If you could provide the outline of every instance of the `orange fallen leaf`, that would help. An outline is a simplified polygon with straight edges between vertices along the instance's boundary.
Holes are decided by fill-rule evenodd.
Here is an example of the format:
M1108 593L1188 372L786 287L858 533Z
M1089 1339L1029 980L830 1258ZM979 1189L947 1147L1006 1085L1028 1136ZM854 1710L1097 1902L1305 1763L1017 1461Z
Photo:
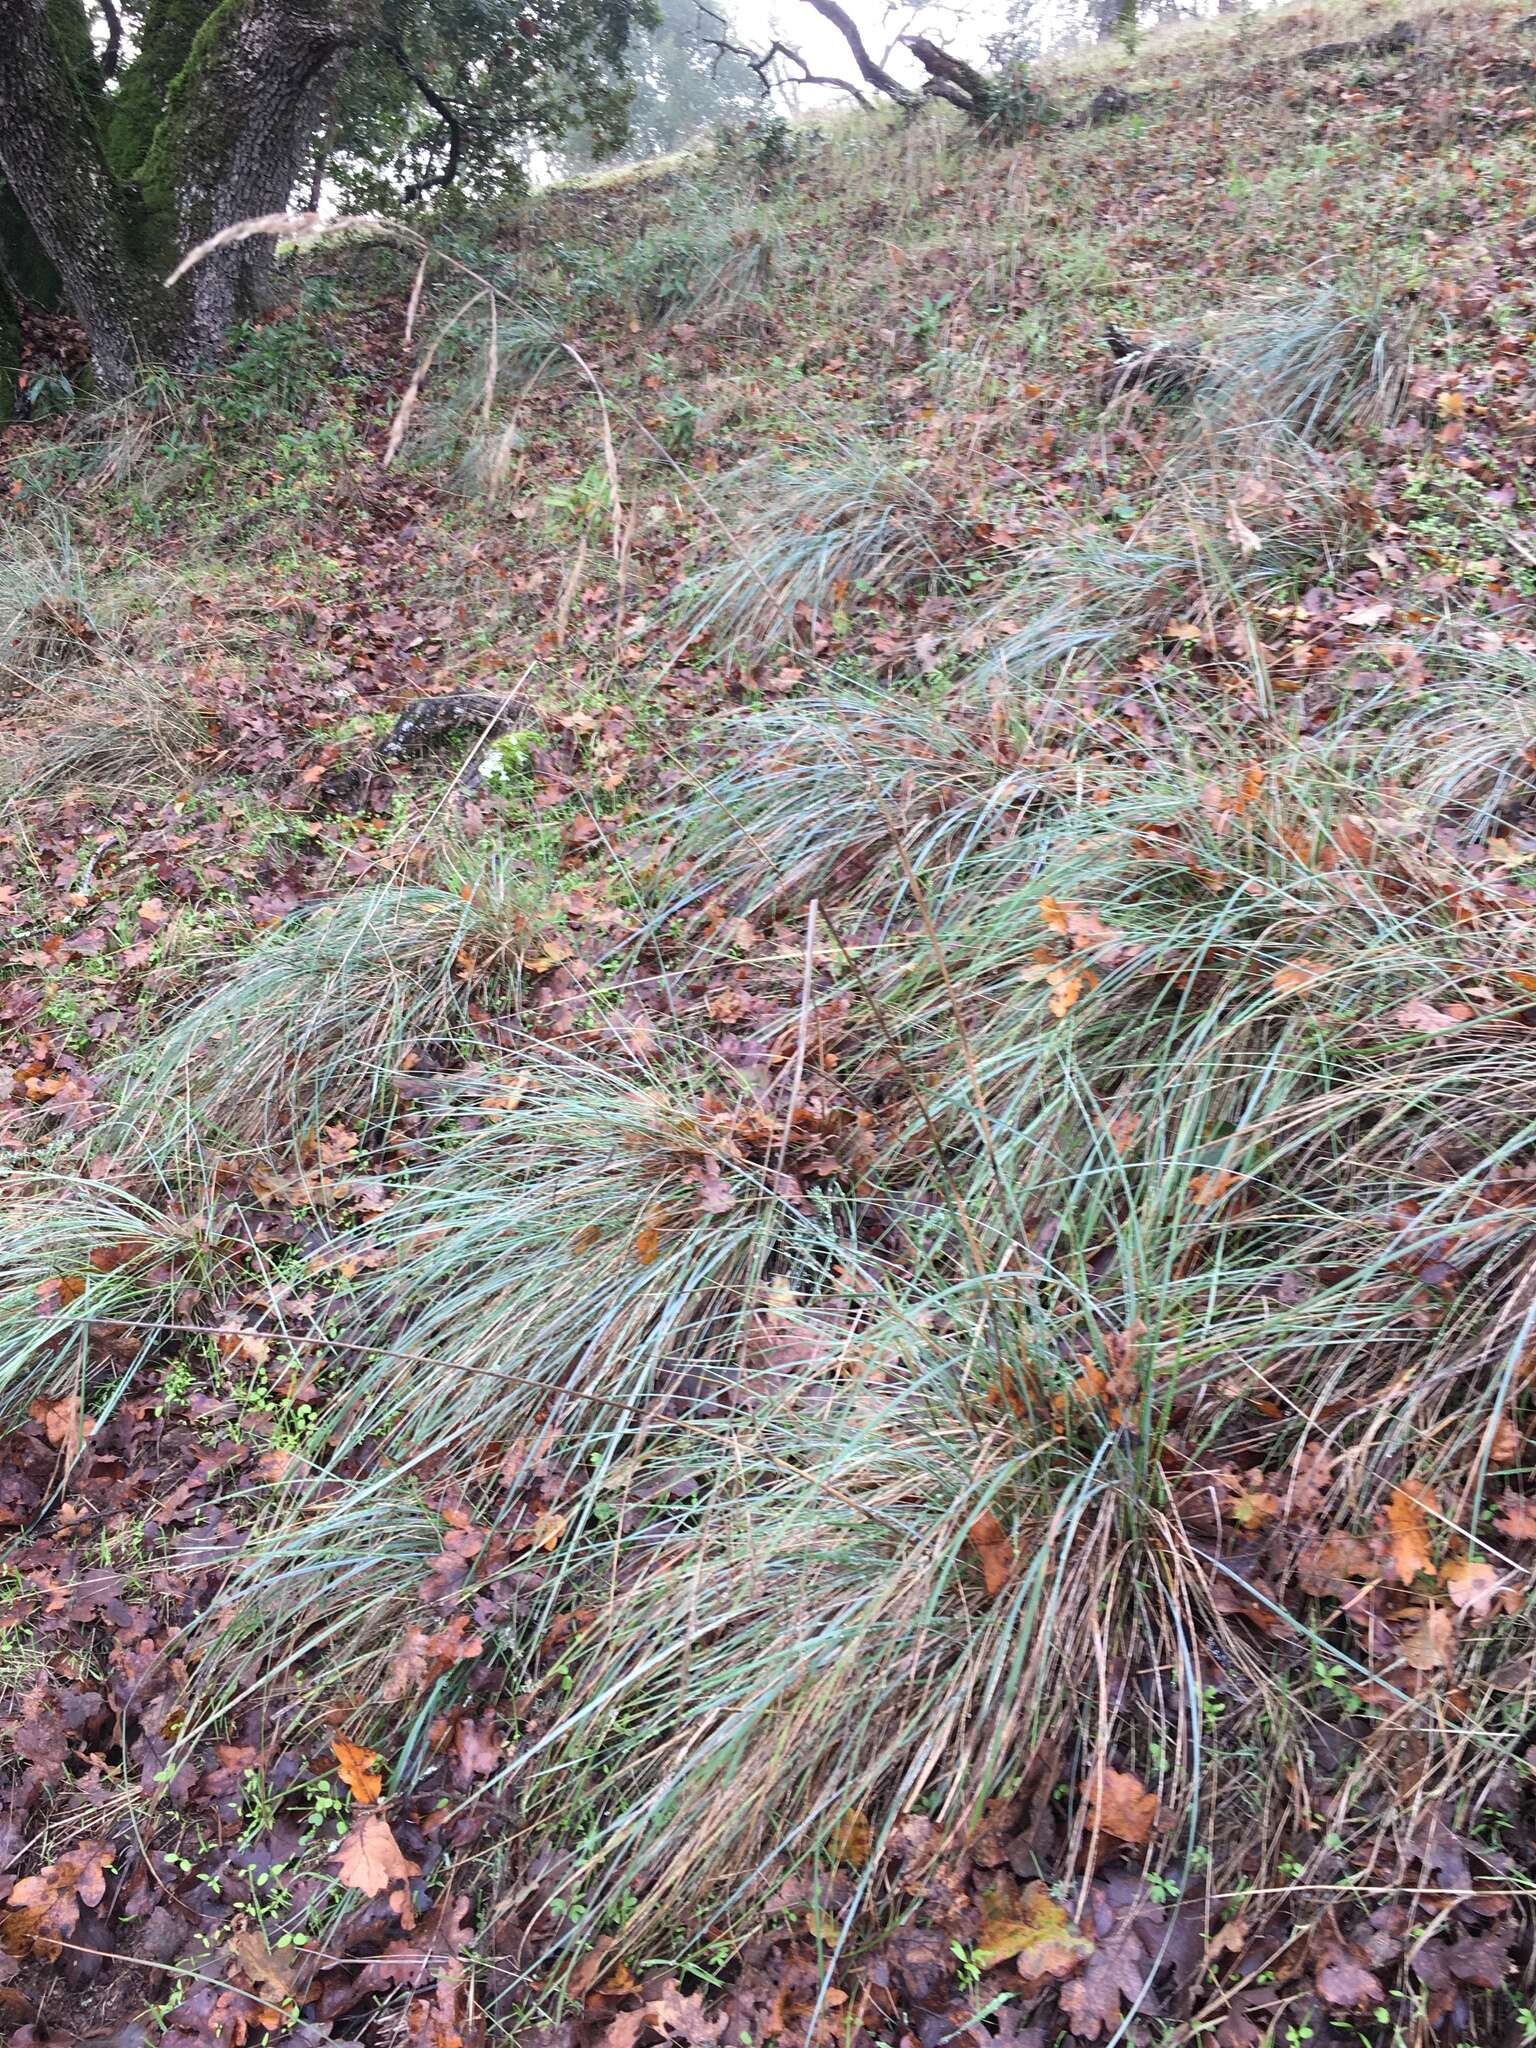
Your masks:
M380 1761L378 1754L343 1737L332 1739L331 1747L338 1764L338 1773L358 1804L366 1806L378 1800L382 1787L382 1777L377 1767Z
M1220 1201L1237 1182L1240 1176L1236 1172L1226 1169L1215 1169L1194 1175L1190 1184L1192 1204L1196 1206L1211 1206Z
M1088 1803L1090 1825L1096 1832L1108 1834L1131 1846L1142 1846L1147 1842L1158 1817L1159 1803L1156 1794L1148 1791L1133 1774L1118 1772L1102 1766L1083 1781L1081 1789Z
M988 1508L977 1518L967 1532L967 1540L975 1553L980 1564L985 1592L989 1598L996 1597L1008 1582L1015 1563L1013 1546L996 1514Z
M1536 1504L1517 1495L1505 1494L1495 1520L1499 1531L1513 1540L1536 1540Z
M1242 1529L1253 1529L1261 1527L1280 1513L1280 1500L1265 1482L1265 1475L1255 1468L1240 1477L1234 1473L1222 1473L1218 1476L1229 1497L1223 1505L1227 1518Z
M251 1926L237 1931L229 1940L230 1952L248 1982L274 2013L269 2025L282 2025L284 2014L282 2008L288 2008L296 1995L298 1955L292 1950L274 1951L258 1927Z
M1386 1510L1394 1568L1401 1583L1408 1586L1419 1574L1431 1571L1432 1563L1426 1511L1435 1507L1435 1497L1431 1489L1411 1481L1403 1487L1395 1488Z
M1296 993L1311 986L1329 971L1325 964L1309 958L1298 958L1282 965L1273 975L1271 985L1279 994Z
M532 1533L532 1547L549 1552L553 1551L567 1524L567 1516L546 1509L540 1512L534 1523Z
M872 1828L867 1816L858 1808L850 1807L843 1815L833 1835L830 1846L834 1859L860 1869L867 1863L872 1847Z
M85 1439L96 1429L95 1419L82 1413L79 1395L71 1394L57 1397L38 1397L29 1404L28 1412L31 1418L42 1423L48 1442L63 1453L65 1465L73 1465L80 1455Z
M1117 1153L1124 1156L1141 1127L1143 1119L1140 1113L1124 1108L1107 1119L1105 1127Z
M1047 979L1053 991L1047 1006L1051 1015L1058 1019L1064 1018L1077 1003L1090 978L1083 974L1071 974L1062 968L1051 971Z
M1471 1006L1460 1002L1441 1007L1420 996L1401 1005L1391 1013L1392 1020L1405 1028L1428 1035L1434 1035L1451 1030L1473 1018L1475 1014Z
M22 1956L32 1953L45 1961L56 1961L78 1922L81 1906L98 1907L105 1894L105 1872L115 1859L112 1845L88 1838L35 1874L17 1879L0 1913L0 1937L9 1953Z
M1420 1618L1399 1640L1398 1652L1403 1662L1415 1671L1424 1672L1440 1669L1449 1671L1453 1668L1455 1648L1455 1620L1451 1612L1441 1605L1430 1605Z
M355 1822L336 1850L334 1858L340 1878L347 1885L369 1897L381 1895L393 1884L418 1874L419 1867L406 1858L382 1813L366 1813Z
M991 1885L981 1896L981 1935L974 1954L977 1965L984 1971L1013 1958L1021 1979L1038 1983L1066 1978L1082 1965L1093 1952L1094 1943L1079 1931L1064 1906L1052 1898L1045 1884L1036 1879L1016 1898L1010 1883Z

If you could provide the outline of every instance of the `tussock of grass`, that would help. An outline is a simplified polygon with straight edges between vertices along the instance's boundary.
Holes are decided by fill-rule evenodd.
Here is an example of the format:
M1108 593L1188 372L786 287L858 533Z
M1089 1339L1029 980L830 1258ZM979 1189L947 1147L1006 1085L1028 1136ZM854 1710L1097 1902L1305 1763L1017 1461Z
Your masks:
M1427 828L1443 827L1472 842L1500 832L1530 835L1536 827L1536 657L1511 645L1437 650L1435 681L1403 705L1396 681L1391 685L1393 721L1382 753L1383 765L1402 789L1405 802Z
M0 700L46 687L61 674L76 669L103 636L104 620L67 522L60 516L28 522L11 519L0 521Z
M116 664L110 668L84 669L44 690L39 684L0 734L0 793L12 800L28 795L60 795L77 788L108 798L130 794L172 794L189 786L210 746L207 724L181 690L173 674Z
M693 854L750 902L823 889L848 924L884 912L857 979L913 1099L859 1185L880 1226L878 1249L860 1241L859 1203L781 1193L759 1111L710 1098L703 1073L617 1078L531 1052L514 1075L459 1083L459 1111L377 1219L338 1247L359 1361L305 1468L267 1509L230 1587L224 1635L202 1664L210 1713L302 1664L311 1704L378 1691L440 1537L430 1503L445 1488L518 1527L557 1511L550 1549L515 1554L484 1593L486 1643L526 1710L504 1778L519 1794L504 1910L532 1912L553 1882L581 1907L529 1946L529 1972L629 1913L628 1933L750 1921L789 1874L831 1867L850 1810L883 1842L914 1808L960 1832L1040 1741L1066 1739L1073 1783L1111 1752L1155 1788L1226 1883L1263 1834L1278 1855L1273 1772L1304 1766L1319 1703L1288 1694L1230 1611L1250 1565L1232 1551L1215 1471L1285 1471L1306 1453L1331 1499L1367 1514L1407 1477L1442 1481L1453 1525L1475 1528L1494 1429L1523 1402L1536 1092L1521 1076L1522 997L1490 935L1456 917L1440 852L1408 823L1370 824L1373 791L1347 753L1270 734L1262 763L1167 745L1156 781L1127 757L1044 755L1024 773L1007 731L875 700L775 718L686 828ZM1211 1643L1219 1646L1226 1755L1244 1744L1267 1761L1213 1793L1207 1758ZM1488 1783L1519 1733L1457 1723L1465 1782ZM971 1531L990 1513L1006 1533L1012 1569L988 1594ZM1323 1612L1296 1630L1305 1655L1351 1658ZM550 1666L551 1629L579 1609L581 1642ZM1404 1697L1395 1708L1430 1742L1436 1706ZM813 740L838 722L841 760Z
M0 1214L0 1410L15 1420L31 1399L75 1396L96 1415L102 1414L102 1382L126 1383L174 1318L177 1288L206 1282L213 1266L209 1249L190 1223L167 1215L166 1208L105 1185L41 1177Z
M1283 293L1260 305L1242 308L1217 324L1207 371L1197 393L1197 410L1227 425L1242 416L1311 443L1331 442L1353 428L1391 425L1401 403L1409 365L1408 320L1378 292L1359 299L1334 286Z
M700 217L649 230L623 257L615 272L615 285L636 319L653 326L686 319L714 328L738 320L763 301L783 260L783 234L765 210L702 211Z
M208 741L207 728L173 675L136 658L121 607L89 577L67 520L57 515L0 522L0 799L79 788L107 796L130 792L164 793L186 786Z
M1391 423L1406 377L1406 343L1378 301L1358 306L1332 287L1237 310L1223 321L1165 463L1159 498L1128 540L1085 527L1032 550L988 607L993 639L978 674L1032 687L1070 667L1108 668L1138 639L1179 619L1207 623L1216 612L1249 606L1299 576L1319 576L1350 530L1346 497L1325 449L1349 430Z
M481 1001L512 1009L517 1000L520 957L535 935L534 906L512 862L492 858L471 864L459 882L364 889L297 914L253 951L227 980L199 999L118 1069L120 1096L114 1132L158 1156L190 1149L291 1152L330 1121L356 1124L389 1115L402 1062L411 1050L438 1057L475 1040L473 1009Z
M275 1629L310 1676L314 1694L378 1684L420 1579L391 1563L414 1528L433 1555L435 1523L419 1511L423 1494L452 1484L501 1504L542 1469L565 1518L554 1569L535 1573L501 1653L528 1660L574 1587L611 1568L610 1548L627 1529L629 1489L674 1458L691 1468L729 1454L735 1415L752 1397L741 1373L743 1343L775 1263L826 1260L817 1235L774 1191L767 1167L742 1154L726 1110L702 1111L686 1092L641 1074L627 1080L529 1049L516 1070L464 1080L454 1091L454 1112L423 1167L395 1188L381 1217L338 1245L332 1266L362 1275L347 1288L347 1381L307 1478L296 1474L248 1552L233 1607L242 1617L219 1660L221 1671L246 1672L251 1644ZM394 1530L385 1556L357 1541L360 1526ZM336 1571L353 1590L343 1612L331 1596Z
M679 620L688 641L707 637L730 663L748 666L792 640L802 623L812 631L861 581L877 579L887 592L939 572L943 514L911 465L896 459L870 438L860 437L811 447L792 468L770 459L753 459L725 478L717 508L732 532L728 552L696 572L682 592Z
M911 886L926 886L979 841L1015 830L1019 816L1060 781L1065 762L1045 745L1047 715L1042 705L991 730L914 701L852 694L811 699L748 719L732 714L730 761L699 787L678 814L678 852L690 878L669 903L670 914L726 905L749 916L829 894L882 924L913 913Z

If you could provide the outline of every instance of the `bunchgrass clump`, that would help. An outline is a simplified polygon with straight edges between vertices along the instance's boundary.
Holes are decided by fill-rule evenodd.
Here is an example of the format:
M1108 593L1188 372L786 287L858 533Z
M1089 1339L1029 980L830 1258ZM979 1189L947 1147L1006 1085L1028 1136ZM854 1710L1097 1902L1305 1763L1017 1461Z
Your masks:
M783 260L783 236L769 215L759 210L701 208L696 217L686 217L644 233L617 263L613 287L634 318L649 326L685 319L714 328L738 320L763 301Z
M57 515L25 521L11 517L0 522L0 712L8 700L47 687L91 658L110 629L67 520Z
M1144 636L1176 623L1200 631L1222 613L1237 613L1303 578L1318 578L1349 539L1348 492L1328 450L1348 432L1392 422L1404 387L1408 357L1401 329L1377 301L1361 306L1329 287L1232 313L1208 353L1188 353L1191 400L1177 421L1153 502L1129 539L1086 525L1031 548L987 608L990 644L978 673L989 681L1029 688L1070 668L1109 669Z
M729 663L748 667L805 631L813 634L868 581L887 593L943 573L942 545L947 518L916 466L888 452L869 436L851 435L837 442L816 442L791 464L756 458L729 474L716 500L716 511L728 532L709 544L709 560L692 575L681 596L679 622L688 641L706 639Z
M74 790L110 800L128 796L170 796L189 787L211 749L209 726L171 671L121 660L100 666L86 666L44 688L37 684L0 730L0 795L11 801L31 796L63 796Z
M32 1401L75 1400L75 1416L100 1415L176 1322L178 1293L208 1285L217 1265L215 1251L191 1218L108 1185L41 1175L11 1200L0 1220L0 1411L14 1422Z
M130 597L90 574L69 522L61 513L0 520L0 801L79 790L111 798L127 793L169 794L187 786L209 741L206 724L170 667L144 655L141 633L129 623ZM130 608L150 609L140 596ZM156 610L164 604L164 591L156 593Z
M1217 323L1205 371L1196 392L1198 410L1230 421L1239 415L1312 444L1325 444L1363 426L1391 426L1401 402L1409 369L1408 322L1380 290L1357 296L1334 286L1289 291L1258 305L1242 307Z
M440 882L363 889L300 911L264 940L226 977L118 1066L119 1103L112 1127L123 1141L154 1154L279 1152L290 1158L330 1122L353 1126L390 1116L407 1059L450 1063L476 1040L475 1010L514 1013L519 1000L520 961L539 928L537 904L513 857L491 856L446 869Z
M339 1242L317 1271L350 1276L328 1327L346 1355L345 1390L332 1405L308 1472L295 1471L248 1548L230 1607L232 1628L216 1661L226 1686L257 1682L277 1632L309 1676L309 1700L323 1704L341 1686L367 1692L381 1684L422 1573L400 1568L401 1554L428 1565L441 1538L423 1503L448 1487L499 1516L542 1488L561 1516L551 1562L532 1575L499 1654L535 1669L537 1648L561 1607L601 1581L636 1515L648 1542L660 1534L638 1501L675 1459L680 1502L693 1488L686 1475L730 1456L736 1421L761 1395L743 1371L744 1342L775 1271L814 1271L831 1258L824 1237L776 1191L768 1163L735 1133L758 1128L749 1103L732 1112L693 1075L609 1074L570 1060L554 1060L528 1045L511 1068L466 1077L454 1087L431 1153L395 1186L378 1218ZM376 1526L392 1532L384 1549L359 1533Z

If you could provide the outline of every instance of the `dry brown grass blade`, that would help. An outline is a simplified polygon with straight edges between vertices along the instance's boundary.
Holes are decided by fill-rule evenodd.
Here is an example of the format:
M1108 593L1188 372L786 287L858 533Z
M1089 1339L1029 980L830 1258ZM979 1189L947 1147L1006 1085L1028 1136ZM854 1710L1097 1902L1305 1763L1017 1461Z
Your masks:
M300 243L332 238L342 234L367 233L423 248L422 239L407 227L376 214L349 215L327 220L318 214L282 212L253 217L226 226L190 249L163 282L168 290L215 251L261 236L280 237Z
M403 337L405 345L409 346L412 339L430 257L429 252L423 254L415 273L408 302Z

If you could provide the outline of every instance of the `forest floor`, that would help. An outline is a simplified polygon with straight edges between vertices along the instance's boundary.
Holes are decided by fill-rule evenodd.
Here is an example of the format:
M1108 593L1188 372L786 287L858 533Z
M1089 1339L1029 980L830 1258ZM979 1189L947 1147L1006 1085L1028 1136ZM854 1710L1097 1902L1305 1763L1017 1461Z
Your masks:
M752 128L691 165L545 194L416 249L367 233L286 258L283 306L198 387L57 411L67 333L36 331L31 418L0 431L0 1141L9 1196L0 1255L0 2040L65 2044L601 2048L1212 2042L1222 2048L1487 2048L1536 2040L1536 540L1536 17L1479 5L1280 10L1045 69L1015 138L974 132L948 110Z

